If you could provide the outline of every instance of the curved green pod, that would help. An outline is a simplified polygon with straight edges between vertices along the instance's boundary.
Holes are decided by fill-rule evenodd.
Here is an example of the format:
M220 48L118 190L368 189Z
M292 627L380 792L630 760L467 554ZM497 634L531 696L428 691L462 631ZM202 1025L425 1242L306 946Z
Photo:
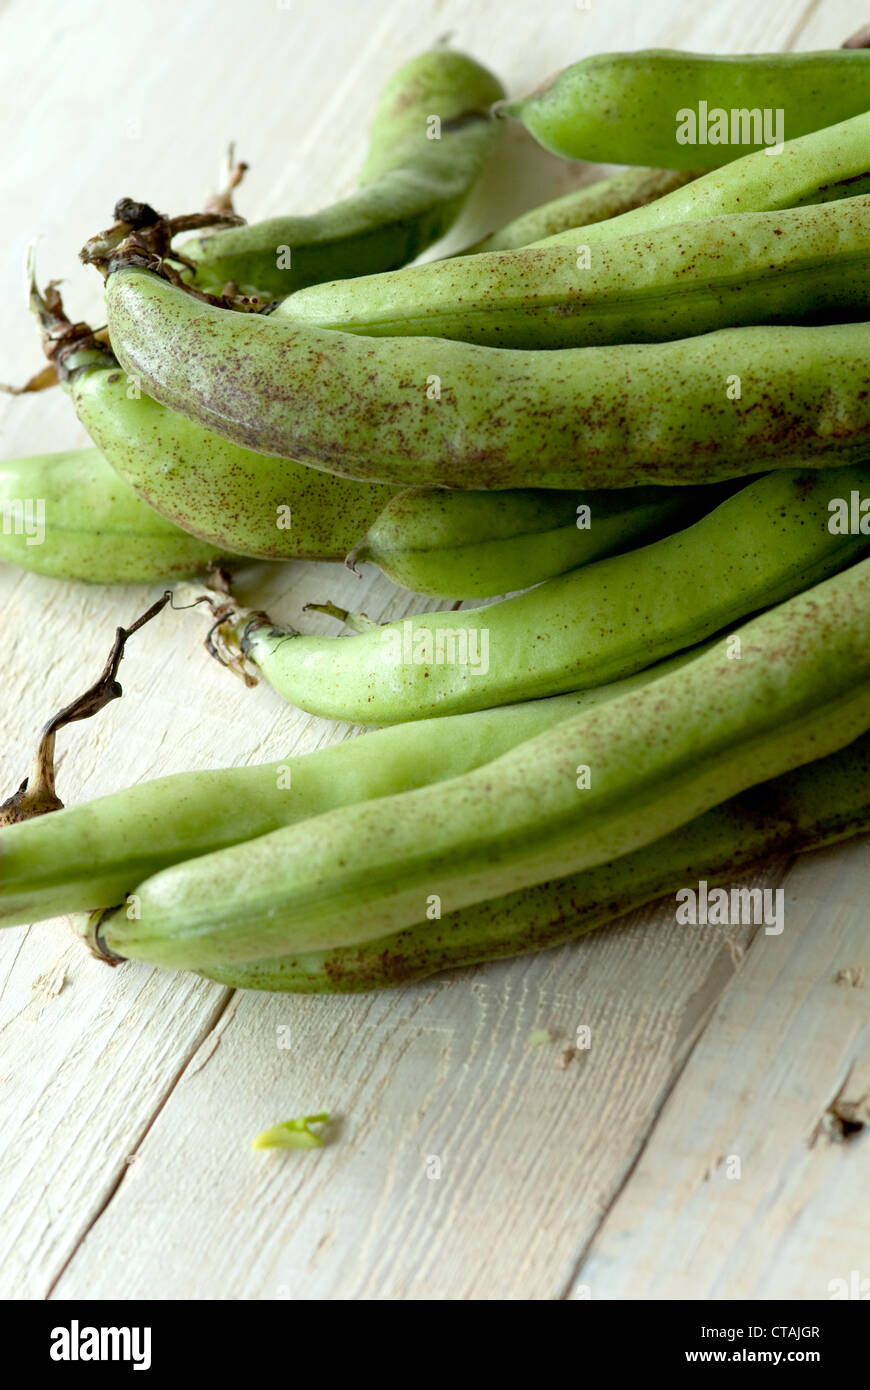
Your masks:
M141 380L124 372L112 352L81 324L70 324L55 287L44 297L31 279L30 302L41 326L44 350L71 399L79 419L117 475L109 489L154 518L159 512L164 530L168 522L223 552L269 560L296 558L341 560L373 523L396 489L377 484L342 479L293 461L267 456L235 445L143 394ZM106 469L102 460L90 466Z
M762 151L749 154L711 171L658 199L583 230L582 244L639 234L681 222L736 213L763 212L825 203L870 193L870 172L866 153L870 137L870 111L788 142L775 158ZM576 246L578 240L572 228L531 244Z
M143 395L120 370L110 352L90 350L70 353L58 366L79 417L117 471L155 509L191 533L231 551L265 559L298 558L340 559L351 545L357 555L377 561L390 577L422 592L448 580L469 586L463 597L500 593L535 582L688 521L713 504L722 489L639 489L630 494L555 495L544 491L464 494L435 489L412 495L395 511L387 506L396 489L336 478L325 472L239 448Z
M447 598L473 599L493 596L527 588L601 558L649 542L690 523L722 501L731 484L680 488L637 488L618 491L561 492L536 489L485 492L442 489L406 489L391 499L348 558L350 564L366 560L377 565L393 582L415 592Z
M140 881L171 865L239 843L330 810L462 774L486 762L556 723L653 678L654 671L596 690L463 715L399 726L265 764L174 774L0 829L0 926L17 925L58 915L116 905ZM679 657L656 669L669 670L685 659Z
M361 174L359 191L313 215L273 218L185 242L181 249L196 265L194 280L199 289L219 294L229 282L244 292L277 297L318 281L395 267L408 262L448 231L504 130L487 110L504 92L498 80L472 58L443 46L424 53L402 66L382 89L370 134L369 152Z
M499 103L499 113L517 118L545 149L566 158L690 169L725 164L752 149L775 148L784 142L870 110L870 55L866 51L837 49L813 52L741 55L707 55L656 49L592 55L568 67L523 99Z
M512 492L403 491L386 485L350 480L238 447L145 396L130 400L124 375L97 367L72 377L70 389L77 415L110 460L114 471L152 508L186 531L229 553L270 560L301 558L339 561L348 554L375 563L394 582L415 591L468 599L495 595L534 584L599 557L641 543L691 521L716 504L723 487L641 488L621 492L557 493L535 490ZM109 555L106 563L117 565L117 555Z
M342 480L324 472L239 448L143 395L106 349L74 349L54 364L71 395L80 420L101 445L115 469L152 506L191 533L239 553L266 559L302 557L338 560L351 544L356 555L378 561L389 576L423 592L442 581L469 585L465 597L496 593L533 583L691 519L714 504L722 489L641 489L627 494L556 495L542 491L466 494L433 489L408 495L397 510L385 506L396 493L389 486ZM34 288L34 303L59 333L70 330L57 304L52 311Z
M103 584L145 583L174 576L189 576L205 569L227 551L191 537L142 501L128 484L120 478L96 449L85 448L10 460L0 463L0 560L47 576Z
M870 195L822 205L767 213L743 213L667 226L645 234L596 243L580 255L568 246L539 247L446 260L377 275L317 285L287 297L275 313L319 328L375 336L425 335L507 348L562 348L604 344L665 341L740 325L835 321L870 317Z
M91 926L108 952L173 967L198 969L361 943L511 892L597 866L650 844L747 788L842 749L870 727L870 561L866 560L748 623L678 669L568 720L470 773L431 786L333 812L166 870L136 887L132 901Z
M89 360L79 367L75 354L63 365L77 416L117 474L119 487L127 486L171 523L225 551L265 560L296 559L343 560L398 489L379 484L340 478L291 460L281 460L240 447L130 387L130 379L109 355L103 362Z
M387 724L481 708L594 686L626 676L846 567L870 549L870 532L832 534L830 501L870 494L870 467L850 469L767 474L738 491L692 525L645 547L595 562L520 594L474 610L425 613L381 626L373 624L351 637L303 636L249 610L232 611L217 630L230 649L240 649L275 690L291 703L321 716L367 724Z
M506 350L428 338L366 338L207 305L148 271L121 267L107 278L107 318L114 348L124 367L157 399L243 447L318 465L329 471L374 481L473 488L586 488L709 482L778 466L831 466L859 460L870 443L870 328L866 323L813 327L760 327L728 329L674 342L549 350Z
M555 234L615 217L656 200L700 176L700 172L640 167L625 169L530 209L492 233L464 249L461 254L466 255L519 248Z
M810 850L870 831L870 735L865 734L846 748L744 792L649 845L576 874L462 908L439 921L428 921L359 944L204 969L201 974L229 987L304 993L343 993L367 991L419 980L441 971L565 944L625 914L702 880L711 888L739 880L771 858Z

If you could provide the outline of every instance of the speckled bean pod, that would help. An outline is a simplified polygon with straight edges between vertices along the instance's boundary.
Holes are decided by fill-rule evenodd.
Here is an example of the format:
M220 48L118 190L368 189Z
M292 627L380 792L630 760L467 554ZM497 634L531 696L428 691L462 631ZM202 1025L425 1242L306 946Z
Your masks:
M365 338L206 305L147 270L120 267L107 277L107 314L112 343L122 364L154 398L239 445L371 481L477 488L553 487L563 489L710 482L772 467L827 466L859 460L870 445L870 324L734 328L667 343L545 350L507 350L429 338Z
M169 966L198 969L360 944L478 903L606 863L660 839L748 787L840 750L870 728L870 561L866 560L751 621L681 668L564 722L462 777L324 815L165 871L137 886L133 904L106 915L91 929L109 952Z

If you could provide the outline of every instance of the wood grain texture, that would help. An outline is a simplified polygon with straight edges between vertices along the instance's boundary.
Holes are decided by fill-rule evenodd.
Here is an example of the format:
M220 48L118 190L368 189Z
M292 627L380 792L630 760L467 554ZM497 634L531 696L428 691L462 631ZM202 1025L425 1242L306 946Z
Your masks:
M243 995L132 964L113 971L87 958L59 923L0 933L0 1294L7 1297L475 1299L825 1297L829 1280L867 1267L867 1140L808 1140L841 1089L855 1102L868 1087L868 845L861 842L767 874L787 891L787 929L779 939L748 929L678 928L667 904L567 948L371 997L311 999ZM106 26L105 7L10 0L0 8L0 120L3 126L0 380L22 380L39 362L21 287L24 246L37 235L40 277L61 276L72 312L100 321L100 283L75 260L81 242L108 221L115 198L128 193L172 212L200 205L228 137L253 167L238 203L248 217L313 209L353 189L375 89L398 63L444 33L491 64L517 93L584 52L651 45L727 51L836 46L859 22L847 3L612 4L532 6L518 1L294 0L293 4L153 0ZM204 656L199 616L168 612L133 639L120 673L126 694L94 721L64 732L60 795L72 802L171 771L258 761L315 748L351 732L287 708L267 689L246 690ZM8 791L23 777L38 726L100 671L115 629L153 601L154 591L67 585L0 570L3 775ZM458 247L529 206L590 178L594 170L553 160L513 128L444 250ZM427 606L368 569L359 581L338 566L253 566L240 577L243 598L300 621L305 602L327 598L387 618ZM7 457L84 442L66 398L59 392L0 403L0 448ZM284 1117L326 1109L335 1116L325 1148L308 1153L251 1153L252 1135ZM591 1028L591 1047L559 1065L581 1025ZM307 631L334 631L328 620L305 616ZM548 1029L553 1041L529 1047L532 1029ZM742 1177L725 1176L728 1155L741 1158Z
M788 879L783 935L758 936L693 1051L691 1066L676 1084L630 1181L614 1204L574 1282L597 1298L677 1297L826 1299L833 1283L865 1264L870 1234L866 1148L859 1136L845 1137L835 1114L851 1104L870 1119L870 1025L866 988L842 978L867 961L866 909L870 845L859 842L797 862Z

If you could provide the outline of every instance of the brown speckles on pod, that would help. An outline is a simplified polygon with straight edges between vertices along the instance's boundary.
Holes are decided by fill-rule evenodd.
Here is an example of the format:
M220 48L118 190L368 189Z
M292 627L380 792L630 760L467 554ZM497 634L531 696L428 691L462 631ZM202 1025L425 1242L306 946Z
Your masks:
M594 253L590 264L578 265L574 247L560 244L442 260L393 272L312 286L291 296L277 308L275 317L375 337L426 335L497 347L551 349L619 343L664 341L732 326L858 317L870 304L867 245L870 226L870 197L788 210L718 217L714 225L703 219L662 226L634 237L617 237L604 223L590 230Z
M262 453L321 463L335 472L380 482L505 487L633 486L643 482L675 483L743 474L784 463L821 466L860 457L870 441L870 409L867 404L869 325L739 328L674 342L552 351L510 351L426 338L369 340L205 306L147 273L128 269L110 277L107 296L110 331L122 364L154 397L235 443ZM743 400L726 401L722 389L723 366L742 379ZM435 375L443 385L440 402L424 400L420 384ZM213 340L218 353L203 352L203 344Z
M457 51L438 46L412 59L393 74L382 90L370 133L369 150L355 194L310 216L274 218L186 242L183 253L193 262L195 283L202 290L220 292L227 282L257 288L263 298L281 298L297 288L327 280L384 270L409 262L451 227L483 165L502 134L501 124L487 118L487 107L505 93L495 76L473 59Z
M268 980L270 959L313 952L312 967L337 950L382 953L397 933L405 934L398 952L426 973L434 967L499 954L557 938L567 905L535 894L536 886L573 876L568 902L588 905L586 928L599 924L616 903L644 902L683 883L698 864L719 875L789 844L795 824L801 827L795 847L843 834L867 817L866 736L870 723L870 561L865 561L748 623L741 631L745 660L731 663L730 679L715 681L722 662L715 648L656 680L605 699L476 768L444 782L338 809L168 870L138 887L141 916L133 922L116 913L104 923L104 940L115 952L160 963L244 976L248 961ZM486 899L532 892L513 922L516 931L485 945ZM824 787L804 765L851 745L838 764L845 801L824 799ZM443 903L443 946L427 956L419 932L421 905L433 893ZM755 820L752 795L730 807L728 800L773 777L784 778L782 801L765 799ZM581 763L594 769L592 787L579 798L570 771Z
M637 551L629 551L570 572L515 597L459 614L447 609L373 627L353 637L297 637L292 644L275 643L266 628L249 654L267 681L290 702L319 715L362 723L385 724L490 707L574 690L593 689L638 672L705 639L729 625L845 568L870 550L870 536L832 533L828 526L830 496L870 490L870 467L818 472L773 472L734 492L698 521ZM732 681L741 662L725 661L725 675Z

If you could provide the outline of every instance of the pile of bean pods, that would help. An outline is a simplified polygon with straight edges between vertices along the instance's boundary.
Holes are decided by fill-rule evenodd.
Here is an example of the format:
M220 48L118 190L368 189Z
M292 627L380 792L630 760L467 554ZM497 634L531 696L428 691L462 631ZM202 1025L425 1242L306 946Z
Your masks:
M127 197L80 255L105 276L106 328L70 321L54 284L40 292L31 264L30 299L49 364L26 390L60 383L95 447L0 464L0 559L58 578L108 584L173 580L172 603L207 614L207 650L254 685L260 676L289 702L324 718L380 727L365 736L273 764L174 775L64 808L54 789L55 734L121 693L115 676L127 636L169 602L169 593L117 640L100 681L45 725L31 774L0 810L0 926L71 914L77 931L99 957L189 970L234 987L311 992L368 990L565 941L692 883L728 884L768 860L870 831L870 52L850 46L828 52L724 58L666 51L593 55L516 102L483 65L443 44L404 64L380 92L358 190L320 213L244 223L231 198L245 168L229 159L226 186L204 211L171 218ZM233 563L299 559L377 565L397 586L453 605L382 625L328 602L312 605L349 628L347 636L306 635L235 598ZM453 226L511 117L559 156L628 166L483 234L461 253L409 264ZM21 498L40 499L41 542L33 544ZM458 600L495 600L458 612Z

